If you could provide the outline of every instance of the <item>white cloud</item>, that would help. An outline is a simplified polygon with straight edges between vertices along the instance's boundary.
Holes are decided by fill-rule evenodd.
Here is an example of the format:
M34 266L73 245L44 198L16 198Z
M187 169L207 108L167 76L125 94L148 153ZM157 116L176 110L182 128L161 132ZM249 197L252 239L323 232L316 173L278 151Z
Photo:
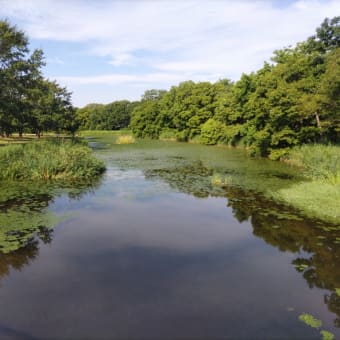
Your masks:
M61 58L57 57L52 57L54 58L47 58L46 61L47 63L51 63L60 65L64 65L65 63Z
M130 84L134 83L141 84L151 84L155 83L160 84L167 84L171 83L174 84L188 79L187 76L193 76L189 79L196 81L204 80L209 81L214 78L220 74L202 73L197 75L190 73L178 73L152 72L150 73L145 73L140 75L122 74L108 74L92 76L61 76L57 77L57 80L62 83L66 83L70 85L80 85L101 84L107 85Z
M269 60L273 50L294 44L305 39L312 34L325 17L331 17L339 13L339 0L319 1L295 1L287 3L281 0L279 8L270 1L233 0L225 1L218 0L152 1L99 1L95 2L76 0L1 0L0 15L16 19L31 38L53 41L84 43L88 53L93 56L108 57L118 73L121 67L128 66L152 70L146 75L137 76L133 74L99 75L95 77L63 77L71 83L100 83L111 84L141 82L152 86L154 80L165 83L188 76L192 79L213 79L213 77L238 79L241 73L253 71L260 67L265 60ZM99 58L98 63L103 61Z
M114 66L121 66L126 64L130 64L133 62L134 58L131 54L125 53L121 53L123 54L118 54L113 56L111 61L108 63Z

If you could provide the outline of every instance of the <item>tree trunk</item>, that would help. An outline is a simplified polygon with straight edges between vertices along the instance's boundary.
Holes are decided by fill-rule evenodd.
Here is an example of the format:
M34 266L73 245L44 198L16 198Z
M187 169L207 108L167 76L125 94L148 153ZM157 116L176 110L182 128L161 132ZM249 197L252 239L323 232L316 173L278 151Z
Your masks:
M319 128L321 128L321 125L320 118L317 112L314 113L314 114L316 118L317 126Z

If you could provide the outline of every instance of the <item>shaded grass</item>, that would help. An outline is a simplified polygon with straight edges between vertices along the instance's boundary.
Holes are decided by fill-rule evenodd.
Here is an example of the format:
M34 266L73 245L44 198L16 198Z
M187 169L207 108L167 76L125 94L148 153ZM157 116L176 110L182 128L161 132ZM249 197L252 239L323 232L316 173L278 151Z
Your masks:
M275 200L284 202L298 209L308 216L321 219L335 223L340 225L340 187L331 184L318 181L308 181L297 183L287 188L283 188L270 194Z
M122 135L131 135L132 137L132 131L128 129L122 129L120 130L87 130L79 131L78 135L82 137L92 137L97 136L110 137L108 136L116 137Z
M44 133L39 139L35 134L25 133L21 138L17 133L13 133L10 137L4 137L0 136L0 146L4 145L13 144L23 144L23 143L39 141L44 140L55 140L56 138L71 139L72 137L68 135L59 134L53 133Z
M52 179L75 180L81 180L90 179L100 174L105 170L105 166L103 162L94 158L91 149L84 145L67 141L63 142L51 141L42 141L37 143L33 143L10 145L0 148L0 180L48 180Z
M319 145L305 145L292 149L285 160L285 162L291 165L301 172L306 180L278 190L270 192L270 195L276 200L282 201L295 207L302 211L309 216L320 218L340 225L340 147L332 145Z

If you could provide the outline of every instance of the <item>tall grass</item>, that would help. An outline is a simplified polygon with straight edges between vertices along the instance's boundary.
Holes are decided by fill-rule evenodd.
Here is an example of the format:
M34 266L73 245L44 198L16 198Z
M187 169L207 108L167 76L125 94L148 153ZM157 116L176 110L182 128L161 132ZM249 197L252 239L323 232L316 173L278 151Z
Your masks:
M306 145L295 148L290 151L287 157L287 163L300 167L308 178L315 180L322 181L335 185L340 185L340 146L314 144L316 145Z
M135 143L135 138L133 136L129 135L122 135L118 137L116 141L117 144L130 144Z
M73 143L69 141L63 142L41 141L43 142L34 142L26 144L4 146L0 148L0 180L34 180L41 179L45 180L54 179L77 180L89 179L97 176L105 170L105 166L103 162L93 157L91 149L84 145Z

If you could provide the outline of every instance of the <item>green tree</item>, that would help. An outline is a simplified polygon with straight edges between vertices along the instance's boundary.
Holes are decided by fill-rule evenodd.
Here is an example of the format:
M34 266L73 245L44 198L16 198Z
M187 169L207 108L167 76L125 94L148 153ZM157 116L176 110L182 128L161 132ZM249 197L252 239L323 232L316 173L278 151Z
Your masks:
M65 88L60 87L56 82L52 82L43 78L41 69L44 64L42 50L36 49L30 54L28 46L28 39L25 34L14 26L11 26L8 21L0 21L0 130L1 134L9 135L13 132L18 132L20 137L25 130L30 131L34 131L39 137L42 131L50 129L58 132L63 131L74 133L77 127L77 123L75 119L74 109L71 102L71 93Z
M2 134L8 135L17 130L21 135L26 125L28 113L28 102L30 94L30 90L35 86L36 82L41 76L40 68L44 65L43 58L43 54L41 50L35 50L30 56L28 46L28 40L24 33L18 30L15 26L11 26L8 21L0 21L0 91L0 129Z

